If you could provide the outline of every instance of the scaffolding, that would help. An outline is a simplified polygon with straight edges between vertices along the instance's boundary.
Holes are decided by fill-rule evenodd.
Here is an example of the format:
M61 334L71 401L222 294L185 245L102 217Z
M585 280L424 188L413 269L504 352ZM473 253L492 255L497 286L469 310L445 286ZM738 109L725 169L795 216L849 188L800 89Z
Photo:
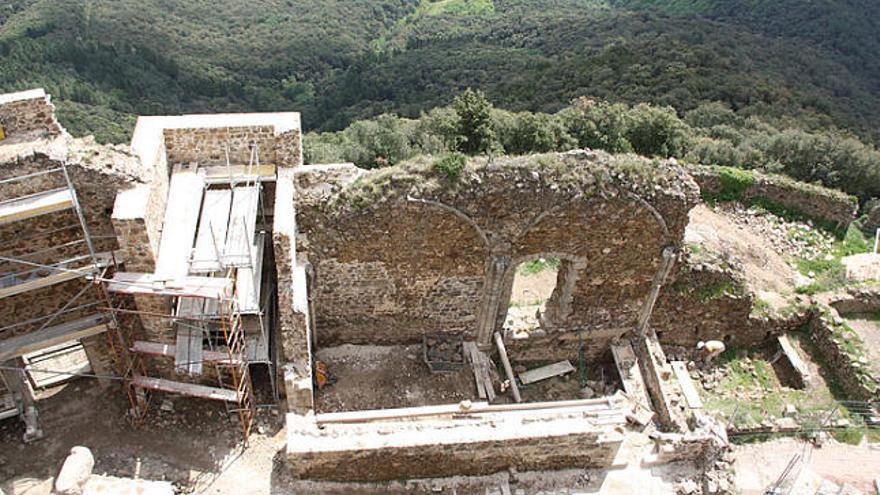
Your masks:
M72 210L77 220L69 224L44 230L27 236L4 239L0 244L0 260L6 270L0 274L0 300L78 279L89 281L59 308L42 315L0 327L0 364L9 363L3 371L3 418L18 416L24 420L26 428L25 441L41 436L32 388L22 369L17 371L16 360L25 360L27 355L109 331L111 327L104 314L98 310L99 301L93 299L96 278L110 270L115 270L116 252L97 252L75 188L66 165L62 164L58 167L1 179L0 186L8 190L22 189L31 192L0 200L0 226L34 220L45 215ZM13 256L6 254L17 246L20 252L23 245L41 242L47 246ZM30 180L55 186L41 189L27 184ZM65 237L71 240L55 244L55 236Z
M135 315L169 322L176 334L175 344L141 341L124 330L115 333L114 352L119 355L120 371L130 385L127 390L138 418L143 419L150 404L144 390L169 392L224 402L228 412L239 417L245 443L252 429L256 408L249 364L256 362L267 363L274 395L275 389L274 371L268 358L268 338L260 294L264 234L256 232L257 218L261 211L261 179L268 169L259 163L259 149L255 142L251 148L251 156L248 165L235 167L230 164L228 150L225 171L175 168L169 193L169 212L187 211L182 217L171 219L166 212L166 225L174 221L175 231L166 244L163 236L154 274L117 273L104 284L105 309L113 315ZM198 383L180 382L148 376L142 359L148 355L174 358L176 371L181 374L200 375L204 372L203 365L210 364L216 369L217 387L210 387ZM172 309L169 314L143 311L125 305L130 298L116 300L115 295L172 298ZM256 323L256 340L249 338L245 321ZM198 208L177 208L171 202L198 203ZM181 259L184 249L190 253Z

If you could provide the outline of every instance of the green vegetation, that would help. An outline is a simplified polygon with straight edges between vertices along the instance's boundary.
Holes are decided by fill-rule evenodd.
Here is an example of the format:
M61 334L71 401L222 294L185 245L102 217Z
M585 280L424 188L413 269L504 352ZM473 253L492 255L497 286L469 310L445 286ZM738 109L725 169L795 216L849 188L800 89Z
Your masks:
M513 111L554 112L579 95L631 105L646 103L685 114L707 102L720 101L743 121L759 115L778 128L797 127L808 132L830 128L846 128L872 142L880 130L880 57L880 42L876 36L880 7L874 3L728 0L528 0L374 0L329 1L258 0L245 4L228 0L174 2L119 0L10 0L0 13L0 89L11 90L44 85L62 105L61 120L78 133L93 131L103 139L123 140L131 125L115 126L134 114L292 109L302 110L307 127L335 131L355 121L392 111L411 118L448 102L465 87L481 88L497 105ZM721 146L739 161L748 158L748 136L741 142ZM642 143L655 147L656 129L635 124L648 133L631 141L637 152ZM667 127L666 153L676 154L676 129ZM92 116L85 126L77 123L83 115Z
M448 179L453 180L457 179L466 166L467 158L463 153L451 153L441 157L434 162L433 166L435 170L446 175Z
M557 270L559 267L561 262L559 258L550 256L551 257L538 258L530 260L520 264L517 268L517 275L529 276L538 274L548 270Z
M835 239L831 249L815 257L796 259L795 263L800 273L815 280L812 284L797 288L797 292L803 294L814 294L832 290L852 284L846 277L846 270L841 258L854 254L868 252L872 247L861 231L855 225L851 225L846 231L842 239Z
M817 424L827 419L828 412L836 407L837 403L831 389L819 380L810 383L807 389L801 390L784 387L770 362L768 357L758 353L750 354L746 350L731 348L720 356L717 365L725 370L724 376L712 390L701 390L707 410L720 412L735 425L741 427L755 427L763 421L783 417L785 406L791 404L797 407L797 422L805 427ZM789 338L797 345L812 354L809 339L802 338L797 334L789 334ZM842 409L839 413L843 416L848 416L847 410Z
M800 140L804 135L776 128L753 117L736 123L736 114L718 104L705 104L679 118L671 108L640 104L633 107L580 97L555 114L507 111L494 108L482 92L468 90L455 98L452 105L433 109L416 119L408 119L386 113L374 119L356 122L341 132L309 133L304 141L307 162L328 162L349 161L366 168L389 165L422 154L434 155L457 151L469 154L500 153L515 155L568 150L579 147L605 150L613 153L638 152L644 155L658 157L674 156L692 162L720 165L721 190L715 195L703 193L708 201L740 199L756 179L753 170L738 168L744 166L770 172L782 172L839 187L864 198L880 194L880 151L863 144L851 150L854 155L839 154L839 164L854 164L850 169L825 166L828 157L811 149L788 143L786 139ZM724 146L745 146L742 133L748 133L748 162L729 160ZM803 218L800 213L785 209L762 198L755 198L750 201L786 218ZM638 175L651 174L657 170L640 161L627 171ZM783 177L775 177L776 183L792 182L790 187L817 188ZM829 145L838 142L824 133ZM707 139L719 148L706 148ZM819 194L836 194L823 189ZM832 231L836 226L822 224ZM805 175L802 168L813 170Z
M672 284L673 290L682 295L686 295L694 298L701 303L706 303L713 300L728 296L742 296L746 294L746 288L730 280L722 280L712 283L700 285L692 285L684 280L679 280Z
M717 200L724 201L733 201L740 200L747 189L754 184L755 180L754 175L751 171L732 168L730 167L722 167L719 173L720 189L716 197Z

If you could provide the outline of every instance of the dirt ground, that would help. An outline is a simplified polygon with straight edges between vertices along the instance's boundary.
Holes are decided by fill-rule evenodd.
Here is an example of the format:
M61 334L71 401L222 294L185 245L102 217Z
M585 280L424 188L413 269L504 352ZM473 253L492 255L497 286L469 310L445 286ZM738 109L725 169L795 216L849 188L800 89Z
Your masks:
M761 495L764 489L778 478L794 455L799 454L807 459L806 463L817 475L839 484L848 483L867 493L873 493L872 481L878 476L877 468L880 464L880 449L863 444L856 446L841 443L830 440L820 448L815 448L803 441L791 438L784 438L771 441L735 446L735 454L736 484L743 495Z
M685 241L701 245L710 251L717 252L729 252L741 260L749 283L759 296L775 307L780 307L786 304L785 297L792 294L797 273L773 247L762 237L736 224L722 212L714 211L705 205L700 204L690 211L690 222L686 228Z
M471 369L468 365L460 371L452 373L432 373L423 360L421 346L366 346L345 345L318 350L315 357L325 363L336 378L336 382L315 393L318 411L323 413L344 411L406 407L457 403L463 400L474 400L476 396L476 387Z
M499 492L504 485L528 494L565 495L573 493L617 495L623 493L673 494L673 484L683 476L692 476L696 469L690 464L644 465L642 459L650 450L645 436L638 435L628 439L619 451L613 467L607 471L576 469L550 472L504 472L484 477L456 477L427 480L403 480L378 484L336 483L294 480L285 468L284 447L286 439L282 416L270 410L260 410L257 428L246 451L241 445L236 422L230 422L221 403L173 397L173 411L162 411L157 405L142 428L135 428L126 420L127 400L118 388L105 389L94 381L78 380L39 402L46 438L30 445L20 443L23 427L15 420L0 422L0 486L7 495L50 495L54 476L72 446L83 445L91 449L96 459L95 474L172 481L181 493L220 495L299 495L309 493L334 495L425 494L456 495L481 495Z
M511 305L534 305L536 301L544 301L548 299L552 293L557 283L557 269L546 269L538 273L526 275L517 273L515 277L511 295Z

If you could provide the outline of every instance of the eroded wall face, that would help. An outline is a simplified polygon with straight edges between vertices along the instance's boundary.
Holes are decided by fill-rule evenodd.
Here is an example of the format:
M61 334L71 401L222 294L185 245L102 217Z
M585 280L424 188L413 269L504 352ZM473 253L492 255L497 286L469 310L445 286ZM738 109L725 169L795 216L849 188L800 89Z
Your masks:
M293 130L276 135L274 125L263 126L203 128L164 129L164 140L167 152L167 159L170 164L195 162L205 166L226 165L226 153L228 149L230 164L235 165L246 165L251 163L251 149L254 142L258 145L260 164L272 164L283 167L302 165L301 142L301 134L299 130Z
M54 105L45 97L15 101L0 105L0 123L4 128L5 134L9 137L32 134L54 136L61 135L62 129L54 115Z
M511 343L511 351L521 359L553 359L562 356L577 357L580 337L588 341L587 351L592 357L605 351L611 339L635 327L636 320L659 265L663 246L680 243L692 197L684 194L666 196L659 193L650 203L618 190L584 194L582 189L564 189L530 171L482 171L475 183L419 197L410 193L336 214L327 208L300 205L297 218L315 274L314 301L318 345L418 343L426 332L463 332L466 338L488 343L493 331L501 330L516 267L521 261L554 254L568 261L564 294L555 294L547 311L555 316L545 336Z

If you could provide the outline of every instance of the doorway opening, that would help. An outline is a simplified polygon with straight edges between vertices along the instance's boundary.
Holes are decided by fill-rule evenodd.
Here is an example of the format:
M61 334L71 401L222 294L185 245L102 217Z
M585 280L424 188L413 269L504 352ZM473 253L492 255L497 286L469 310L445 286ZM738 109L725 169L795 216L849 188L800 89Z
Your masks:
M507 314L504 326L515 338L524 338L541 329L545 324L547 303L553 295L558 284L561 261L559 257L553 256L540 256L522 262L516 267Z

